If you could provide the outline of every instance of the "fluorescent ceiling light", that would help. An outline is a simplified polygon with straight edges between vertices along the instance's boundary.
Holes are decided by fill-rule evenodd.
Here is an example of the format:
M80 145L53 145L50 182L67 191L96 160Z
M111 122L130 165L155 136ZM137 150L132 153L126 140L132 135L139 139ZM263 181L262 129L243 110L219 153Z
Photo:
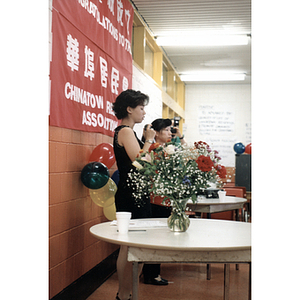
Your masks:
M162 46L214 46L247 45L249 40L248 35L213 35L215 34L207 35L196 35L198 34L193 35L187 34L189 35L164 36L160 36L156 37L156 41L157 45Z
M180 79L184 82L189 81L240 81L245 80L245 76L247 76L243 73L221 72L198 72L200 73L188 74L184 74L180 75Z

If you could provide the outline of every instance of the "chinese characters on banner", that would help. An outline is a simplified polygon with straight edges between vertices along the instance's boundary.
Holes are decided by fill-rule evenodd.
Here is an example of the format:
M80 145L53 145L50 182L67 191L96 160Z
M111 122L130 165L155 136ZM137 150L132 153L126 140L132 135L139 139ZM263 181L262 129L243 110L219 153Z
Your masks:
M78 130L102 133L113 137L114 129L119 123L112 110L112 104L119 93L131 87L132 83L132 67L131 42L133 15L133 9L128 0L94 0L94 2L87 0L53 0L52 19L52 56L50 68L51 91L50 102L50 125Z

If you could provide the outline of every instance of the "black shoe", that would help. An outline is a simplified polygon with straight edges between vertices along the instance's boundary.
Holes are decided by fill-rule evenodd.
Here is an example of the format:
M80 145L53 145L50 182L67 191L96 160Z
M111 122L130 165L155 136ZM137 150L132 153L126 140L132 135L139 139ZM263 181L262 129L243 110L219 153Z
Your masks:
M116 298L116 300L121 300L118 295L120 293L117 293ZM130 298L127 300L131 300L131 295L130 293Z
M158 277L150 279L144 279L144 283L146 284L159 285L168 285L168 280L161 278L161 277L159 274Z

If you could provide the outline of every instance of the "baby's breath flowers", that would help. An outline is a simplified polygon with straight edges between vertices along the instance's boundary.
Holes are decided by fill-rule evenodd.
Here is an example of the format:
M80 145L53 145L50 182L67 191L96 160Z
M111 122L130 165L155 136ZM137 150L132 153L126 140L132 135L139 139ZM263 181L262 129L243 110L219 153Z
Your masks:
M144 196L148 195L152 192L156 196L162 196L171 201L171 205L174 206L174 201L189 198L195 203L199 193L210 186L210 183L215 182L220 178L220 175L224 175L224 167L219 164L220 157L216 151L212 151L206 143L202 142L195 143L194 147L182 146L176 146L170 142L164 147L158 144L152 144L148 152L140 154L133 163L136 168L129 176L128 184L132 186L133 192L137 205L141 206Z

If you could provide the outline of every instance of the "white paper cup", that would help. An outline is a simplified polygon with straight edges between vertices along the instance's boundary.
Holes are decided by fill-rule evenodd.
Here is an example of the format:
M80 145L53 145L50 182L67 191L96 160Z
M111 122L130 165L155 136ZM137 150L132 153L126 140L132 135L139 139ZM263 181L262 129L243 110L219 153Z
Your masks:
M220 201L224 201L226 196L226 191L218 191L218 194Z
M132 213L130 212L116 212L117 224L118 232L122 234L128 232L129 224L131 217Z

